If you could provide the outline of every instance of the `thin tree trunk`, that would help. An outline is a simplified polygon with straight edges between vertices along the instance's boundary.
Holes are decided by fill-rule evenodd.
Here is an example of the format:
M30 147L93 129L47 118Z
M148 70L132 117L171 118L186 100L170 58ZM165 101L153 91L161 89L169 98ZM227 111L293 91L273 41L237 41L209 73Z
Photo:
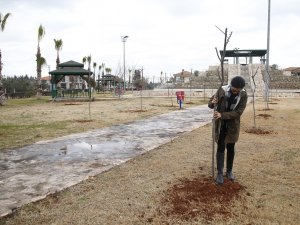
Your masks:
M217 55L220 61L221 67L221 77L219 74L219 68L218 71L219 78L221 82L217 92L218 94L219 89L222 88L222 87L224 83L224 61L226 50L227 45L232 34L232 31L229 36L228 38L227 33L227 28L226 28L224 33L220 28L216 27L224 34L224 42L223 49L223 53L220 58L217 48L215 48ZM216 119L213 117L212 122L212 135L213 139L212 150L212 177L214 181L214 167L215 169L214 161L215 149L216 131L215 133L216 127ZM214 104L214 108L213 115L214 116L215 113L217 109L217 104Z

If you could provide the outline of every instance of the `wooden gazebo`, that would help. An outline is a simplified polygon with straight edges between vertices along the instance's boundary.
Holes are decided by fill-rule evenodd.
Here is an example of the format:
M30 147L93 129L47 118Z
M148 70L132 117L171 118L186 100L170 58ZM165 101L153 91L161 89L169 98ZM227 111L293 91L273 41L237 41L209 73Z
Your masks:
M57 84L66 76L79 76L88 83L89 89L89 97L91 97L91 92L90 90L91 86L95 86L95 81L90 76L94 73L90 70L88 70L84 69L84 64L76 62L71 60L71 61L66 62L59 64L59 68L48 73L51 75L51 94L52 98L58 97L57 96Z
M110 74L103 74L101 79L99 75L97 80L98 84L99 87L101 81L101 83L104 93L107 90L112 91L112 87L114 89L121 84L123 85L123 80L117 76Z

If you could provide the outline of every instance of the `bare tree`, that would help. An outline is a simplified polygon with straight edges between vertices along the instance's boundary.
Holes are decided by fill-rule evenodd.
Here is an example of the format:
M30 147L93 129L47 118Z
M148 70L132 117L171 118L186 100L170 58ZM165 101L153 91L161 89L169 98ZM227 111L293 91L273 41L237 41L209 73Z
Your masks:
M228 36L228 32L227 27L223 32L219 27L215 26L224 34L224 42L223 49L223 53L220 58L220 56L217 48L218 47L215 47L216 53L220 62L221 68L221 77L219 73L218 73L220 81L221 81L219 89L220 88L223 86L224 82L224 62L226 50L227 46L232 35L232 31Z
M252 66L250 72L251 72L251 76L250 74L253 84L252 86L251 84L251 89L253 97L253 116L254 126L256 129L256 123L255 116L256 118L255 107L255 94L256 88L255 77L258 71L259 67L259 65L256 69L255 73L253 75L253 71Z
M215 47L216 52L221 66L221 76L218 72L219 79L220 81L220 85L217 92L218 94L220 87L221 89L224 83L224 62L227 44L228 44L230 39L232 35L232 31L228 36L228 32L227 27L223 32L219 27L215 26L224 34L224 38L223 51L221 57L219 54L217 47ZM214 181L214 164L215 146L215 142L216 138L215 135L216 125L216 121L213 117L212 122L212 162L212 177ZM215 113L217 105L216 103L214 106L214 113ZM216 97L218 97L217 95ZM219 72L219 69L218 70Z

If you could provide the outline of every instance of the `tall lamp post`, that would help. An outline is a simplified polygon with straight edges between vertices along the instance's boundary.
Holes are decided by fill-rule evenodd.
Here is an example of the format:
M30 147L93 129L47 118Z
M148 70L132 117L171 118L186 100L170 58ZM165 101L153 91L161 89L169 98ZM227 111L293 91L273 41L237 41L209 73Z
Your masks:
M269 61L270 43L270 22L271 4L271 0L268 0L268 19L267 36L267 53L266 66L265 83L265 108L267 109L269 108L268 104L269 98L269 82L270 78L269 71Z
M123 43L123 76L124 88L124 92L126 88L125 77L125 70L126 72L125 65L125 43L127 39L129 36L125 35L127 36L121 36L121 40Z

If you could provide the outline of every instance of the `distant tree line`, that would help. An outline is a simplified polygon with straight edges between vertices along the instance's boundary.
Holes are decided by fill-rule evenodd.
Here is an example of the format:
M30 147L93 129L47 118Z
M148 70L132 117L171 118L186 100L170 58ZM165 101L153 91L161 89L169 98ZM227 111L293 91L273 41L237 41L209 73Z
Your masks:
M37 78L35 77L28 77L28 75L22 76L24 75L20 76L8 77L2 79L3 87L5 87L5 92L6 90L7 97L14 98L22 98L35 96L37 91ZM42 90L47 88L47 84L44 80L42 83Z

